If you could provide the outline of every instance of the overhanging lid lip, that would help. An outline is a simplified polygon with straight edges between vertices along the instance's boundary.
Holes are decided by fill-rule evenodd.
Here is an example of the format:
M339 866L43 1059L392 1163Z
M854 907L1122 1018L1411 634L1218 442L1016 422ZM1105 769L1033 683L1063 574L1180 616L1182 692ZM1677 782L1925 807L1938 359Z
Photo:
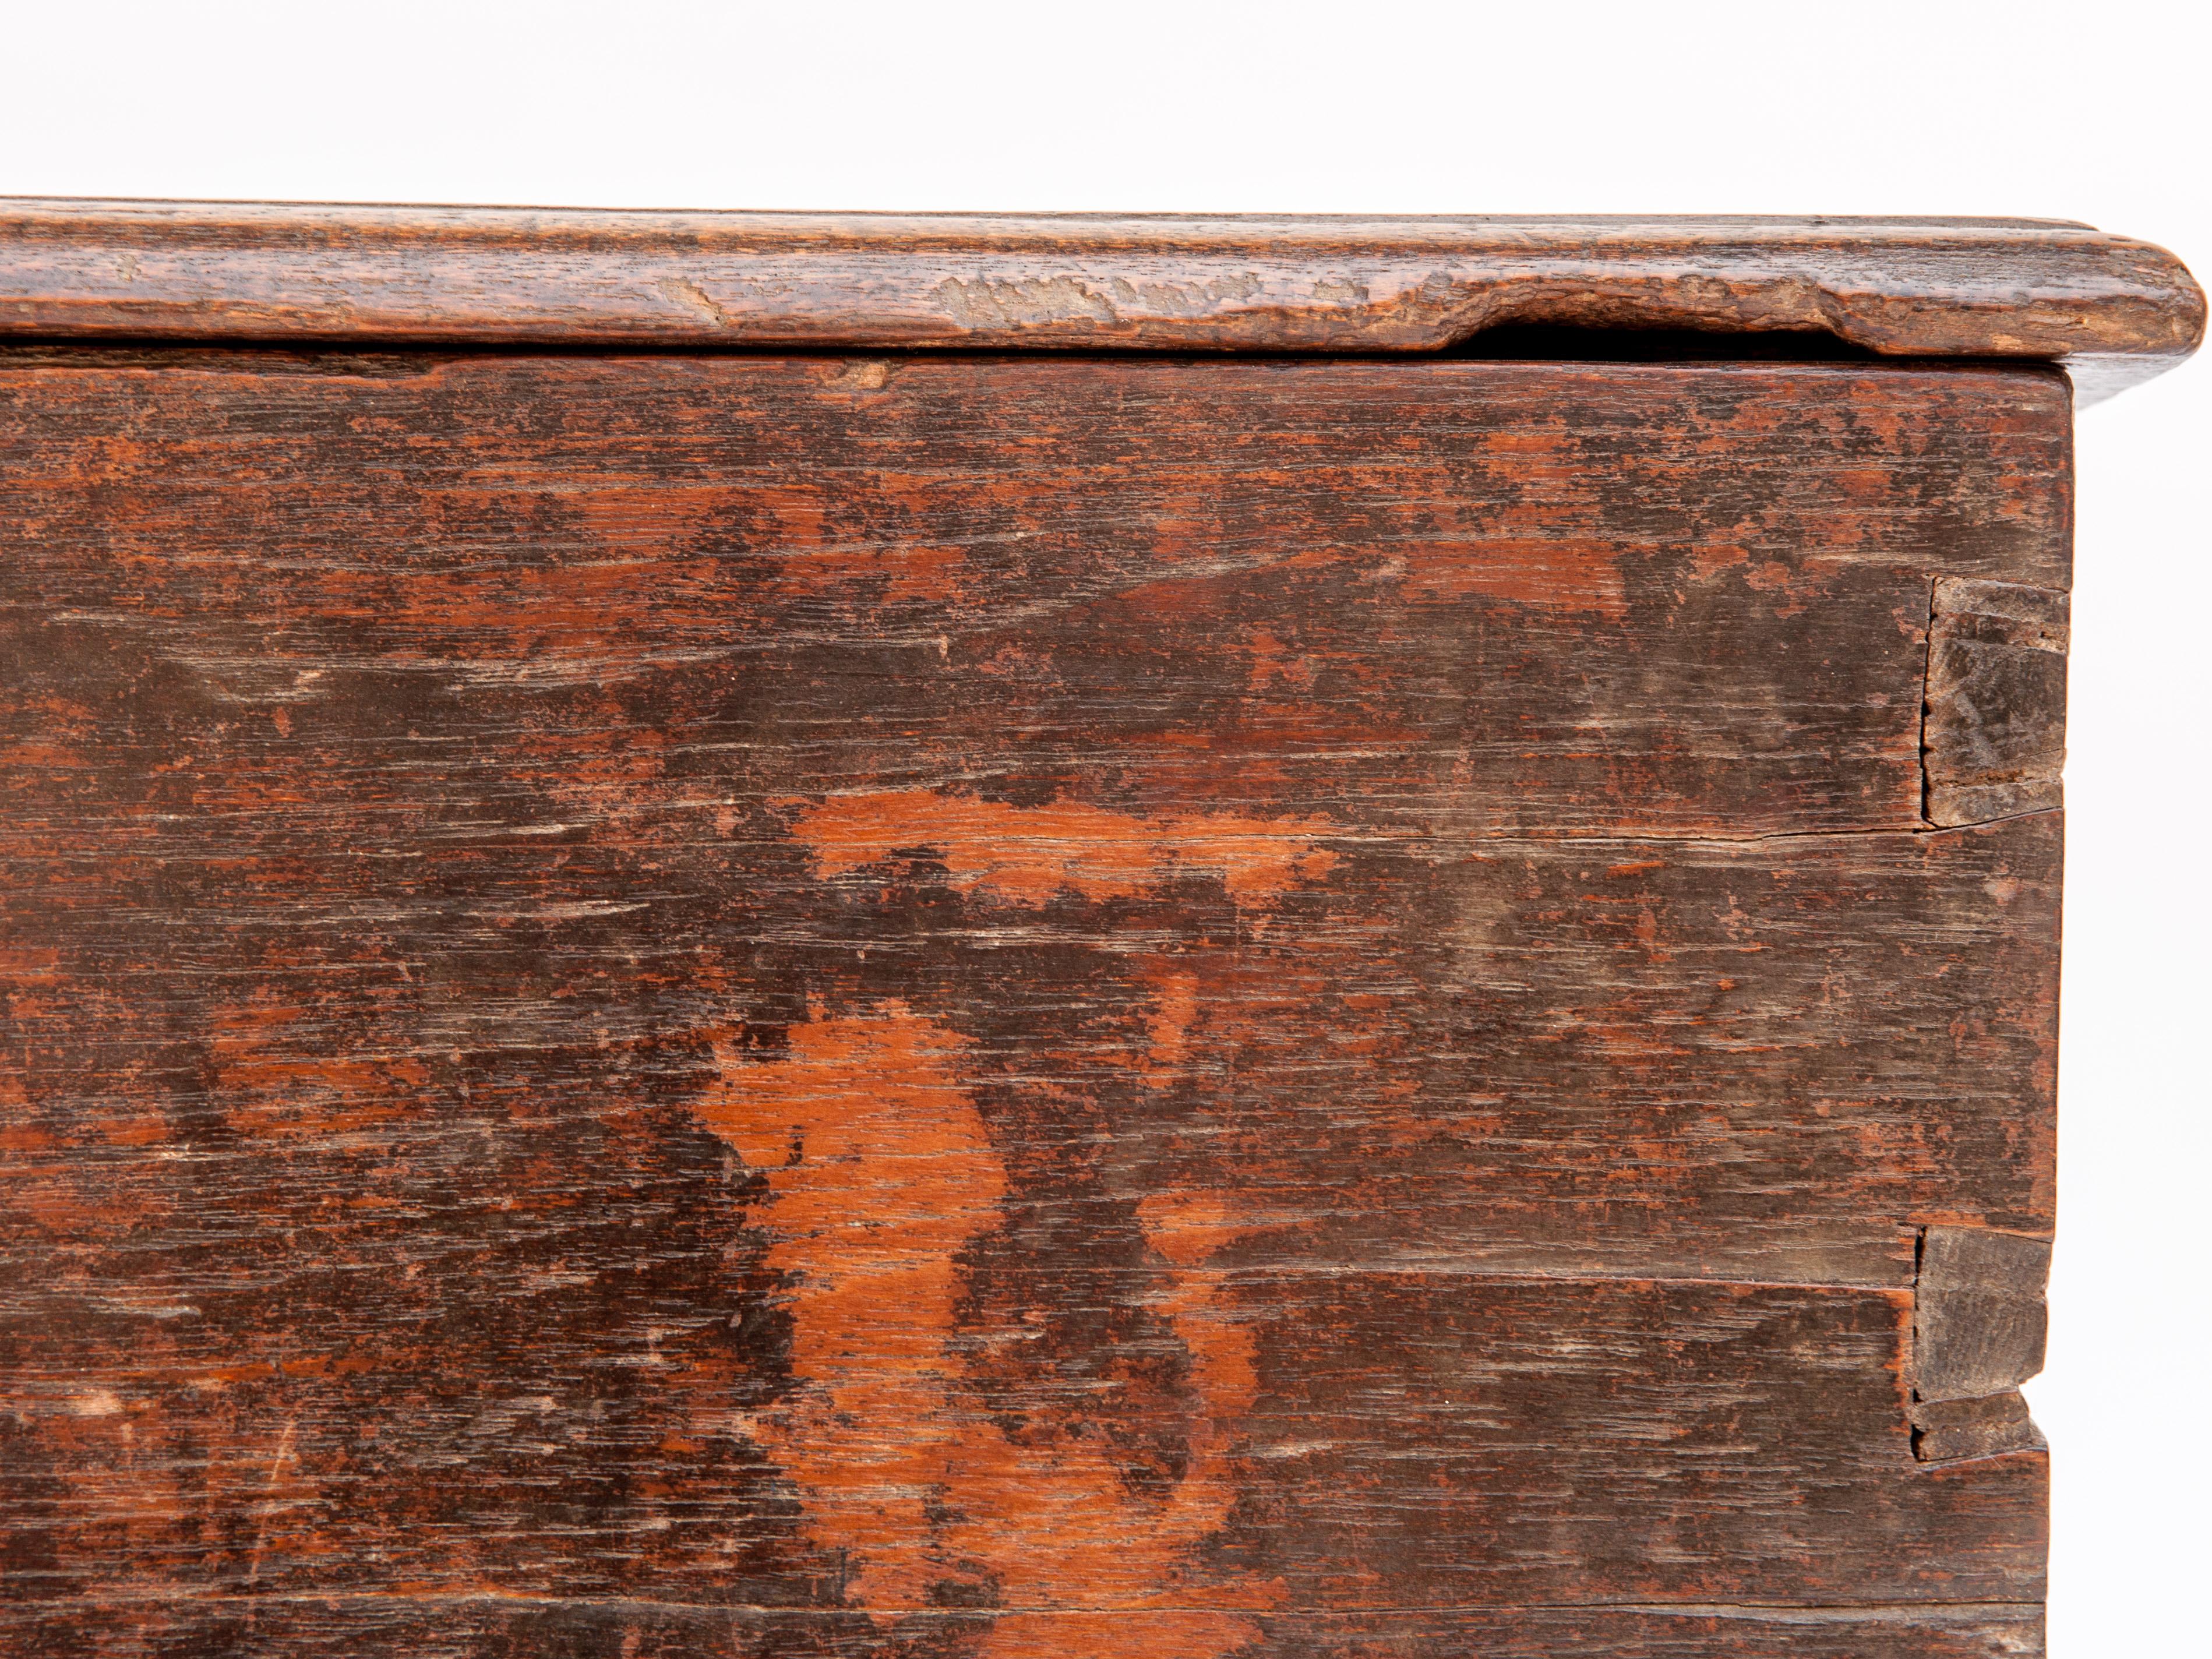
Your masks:
M710 349L1436 352L1504 324L1754 332L1815 329L1885 356L2016 359L2078 365L2106 391L2151 376L2194 351L2205 333L2205 295L2181 261L2159 246L2065 220L1863 217L808 213L149 201L0 198L0 337Z

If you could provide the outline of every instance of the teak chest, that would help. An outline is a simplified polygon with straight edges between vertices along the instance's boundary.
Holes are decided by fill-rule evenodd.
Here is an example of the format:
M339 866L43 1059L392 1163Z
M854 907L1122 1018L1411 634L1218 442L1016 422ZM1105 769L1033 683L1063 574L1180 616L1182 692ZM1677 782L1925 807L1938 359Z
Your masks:
M2051 1180L2072 404L2176 362L2203 331L2202 294L2160 249L2049 222L1016 219L0 203L0 1517L8 1538L0 1650L52 1656L902 1656L903 1659L1991 1658L2040 1652L2046 1459L2016 1387L2039 1363Z

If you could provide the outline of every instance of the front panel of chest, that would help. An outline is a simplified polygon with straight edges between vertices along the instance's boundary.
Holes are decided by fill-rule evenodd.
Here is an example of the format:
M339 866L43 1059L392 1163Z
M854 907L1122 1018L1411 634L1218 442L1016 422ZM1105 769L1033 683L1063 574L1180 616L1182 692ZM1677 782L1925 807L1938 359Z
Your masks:
M2013 1387L2032 1366L2051 1208L2070 403L2057 373L1873 365L490 356L380 361L177 355L0 367L8 1011L24 1065L4 1244L41 1357L11 1432L41 1492L10 1516L115 1650L1178 1656L2014 1653L2037 1640L2045 1468Z

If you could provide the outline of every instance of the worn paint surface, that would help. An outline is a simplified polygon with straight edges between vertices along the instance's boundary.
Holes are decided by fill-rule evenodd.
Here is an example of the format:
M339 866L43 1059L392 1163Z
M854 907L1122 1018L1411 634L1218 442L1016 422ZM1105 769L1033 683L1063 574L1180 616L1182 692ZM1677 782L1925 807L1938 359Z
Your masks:
M1916 1253L1923 1233L2040 1237L2050 1226L2059 817L1925 817L1931 594L2068 584L2068 397L2041 371L1702 365L459 358L0 364L0 1417L11 1588L0 1637L42 1653L1230 1655L1993 1654L2033 1651L2041 1592L2040 1449L1916 1459Z

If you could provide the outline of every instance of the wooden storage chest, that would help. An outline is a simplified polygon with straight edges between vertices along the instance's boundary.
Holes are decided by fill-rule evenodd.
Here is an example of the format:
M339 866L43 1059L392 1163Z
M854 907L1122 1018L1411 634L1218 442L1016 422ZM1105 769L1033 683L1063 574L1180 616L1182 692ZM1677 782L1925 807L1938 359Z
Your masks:
M2040 1652L2045 1457L2015 1386L2038 1365L2050 1234L2072 406L2178 361L2202 335L2203 295L2170 255L2078 226L2032 222L1019 219L564 213L12 202L0 207L0 1516L8 1538L0 1650L46 1655L884 1656L1097 1659L2019 1656Z

